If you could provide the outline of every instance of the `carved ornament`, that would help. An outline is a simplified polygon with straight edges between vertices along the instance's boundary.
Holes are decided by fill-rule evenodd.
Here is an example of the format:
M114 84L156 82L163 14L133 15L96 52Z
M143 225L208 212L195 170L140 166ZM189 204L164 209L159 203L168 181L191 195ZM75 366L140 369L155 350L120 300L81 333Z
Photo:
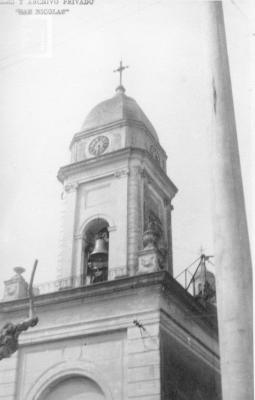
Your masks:
M115 170L114 176L117 178L121 178L125 177L129 175L129 169L127 168L125 169L120 169L116 171Z
M140 252L139 256L138 269L138 274L155 272L159 270L159 266L158 261L157 252L154 248L149 250L144 250Z
M145 175L145 171L143 167L139 166L133 166L135 167L131 167L130 170L130 175L135 177L138 176L144 177Z
M65 192L68 193L76 191L79 185L78 183L74 183L70 184L66 184L64 187Z

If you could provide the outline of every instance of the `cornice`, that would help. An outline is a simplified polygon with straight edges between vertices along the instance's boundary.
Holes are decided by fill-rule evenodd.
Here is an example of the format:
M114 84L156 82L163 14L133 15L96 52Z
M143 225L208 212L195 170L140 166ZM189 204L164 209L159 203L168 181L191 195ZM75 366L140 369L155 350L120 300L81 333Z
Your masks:
M46 332L44 327L38 326L35 331L31 330L22 335L20 341L20 345L29 345L33 339L33 343L45 342L59 340L67 340L75 336L76 338L80 336L95 334L103 332L108 333L119 331L125 331L133 321L133 312L131 313L126 312L121 315L117 316L108 315L104 317L82 321L68 323L48 326ZM159 313L153 309L142 311L137 313L138 316L142 315L144 325L145 324L152 324L160 321Z
M181 304L185 315L189 319L195 322L208 332L214 331L214 338L218 338L217 310L215 306L214 306L209 303L205 306L200 303L188 292L172 277L167 273L169 278L164 280L162 289L164 293L170 304L174 302L177 306Z
M149 171L145 171L144 176L146 177L148 185L154 187L157 192L162 194L165 198L165 202L169 202L168 196L169 194L167 190L169 186L169 182L173 193L172 199L178 191L177 187L174 185L167 175L165 176L169 179L168 183L163 175L157 170L156 171L154 167L152 171L151 167Z
M35 296L35 306L47 306L50 304L59 304L72 301L76 301L82 299L84 301L97 298L102 296L115 294L119 292L123 294L123 291L146 286L158 285L162 281L162 276L153 276L148 274L146 275L142 275L131 277L119 278L116 280L107 281L91 285L77 287ZM0 312L6 313L26 309L28 305L28 299L26 298L16 300L3 302L0 303Z
M116 298L124 295L127 296L131 294L133 290L138 290L141 288L149 288L150 292L153 287L158 289L162 296L167 296L170 300L175 302L179 307L189 312L189 315L195 316L193 321L202 327L217 332L216 311L213 306L215 316L213 317L211 308L206 309L201 305L188 293L184 289L166 270L153 273L133 276L131 277L119 278L116 280L108 281L92 285L67 289L61 291L57 291L52 293L35 296L35 304L36 308L43 307L55 306L54 305L81 301L84 303L93 301L94 302L103 298ZM28 308L28 298L0 303L0 314L15 313Z
M123 158L130 159L134 156L139 156L143 162L146 159L151 163L158 179L162 181L163 186L170 186L175 194L178 190L174 183L170 179L166 173L154 159L151 155L147 150L133 147L127 147L108 153L104 154L95 158L92 158L69 164L60 168L57 176L58 180L62 183L71 175L78 173L82 171L86 168L87 169L99 168L104 166L107 163L114 161L122 160Z
M129 148L125 148L125 149L118 150L108 153L101 155L97 157L84 160L65 165L59 169L57 177L60 182L63 183L64 181L69 175L74 174L81 171L85 168L90 169L95 168L93 167L99 168L110 161L111 160L117 161L123 159L123 156L129 154Z
M168 196L167 189L170 187L174 197L178 190L167 174L147 150L138 148L132 148L131 147L132 151L129 155L129 159L132 160L132 157L138 154L140 155L143 166L143 173L144 177L145 177L153 182L157 189L161 191L166 196ZM157 184L161 181L161 185Z

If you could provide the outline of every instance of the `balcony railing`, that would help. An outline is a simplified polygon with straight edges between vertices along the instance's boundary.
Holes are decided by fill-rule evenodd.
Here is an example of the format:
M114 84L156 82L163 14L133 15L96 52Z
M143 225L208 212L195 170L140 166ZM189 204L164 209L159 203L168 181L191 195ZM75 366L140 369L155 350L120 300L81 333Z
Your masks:
M34 291L34 295L44 294L72 288L77 287L85 286L86 284L86 276L84 275L79 275L81 276L76 276L72 277L64 278L57 280L45 282L34 286L33 291Z
M69 289L77 287L81 287L91 285L99 282L93 281L90 276L84 274L80 275L64 278L52 281L42 283L34 286L33 291L34 289L34 295L38 295L50 293ZM110 269L108 272L108 278L104 280L106 281L112 280L116 279L120 279L122 277L126 276L126 268L118 267L120 268Z

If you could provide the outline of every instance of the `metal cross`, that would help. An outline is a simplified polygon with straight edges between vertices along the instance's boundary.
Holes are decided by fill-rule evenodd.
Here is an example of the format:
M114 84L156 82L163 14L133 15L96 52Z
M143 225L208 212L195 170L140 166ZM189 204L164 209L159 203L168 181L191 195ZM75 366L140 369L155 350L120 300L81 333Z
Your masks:
M122 61L121 59L120 64L119 68L118 68L112 72L119 72L120 74L120 82L119 86L122 86L122 74L123 70L127 69L128 68L130 67L128 66L123 66Z

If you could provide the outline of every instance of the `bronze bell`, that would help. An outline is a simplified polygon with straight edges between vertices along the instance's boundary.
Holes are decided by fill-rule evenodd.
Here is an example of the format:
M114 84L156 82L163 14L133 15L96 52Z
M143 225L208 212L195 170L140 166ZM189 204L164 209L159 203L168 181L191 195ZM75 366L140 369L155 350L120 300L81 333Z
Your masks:
M104 239L102 238L97 238L95 242L95 245L93 250L89 257L89 261L94 262L102 262L107 261L108 257L108 251L106 247L106 243Z

